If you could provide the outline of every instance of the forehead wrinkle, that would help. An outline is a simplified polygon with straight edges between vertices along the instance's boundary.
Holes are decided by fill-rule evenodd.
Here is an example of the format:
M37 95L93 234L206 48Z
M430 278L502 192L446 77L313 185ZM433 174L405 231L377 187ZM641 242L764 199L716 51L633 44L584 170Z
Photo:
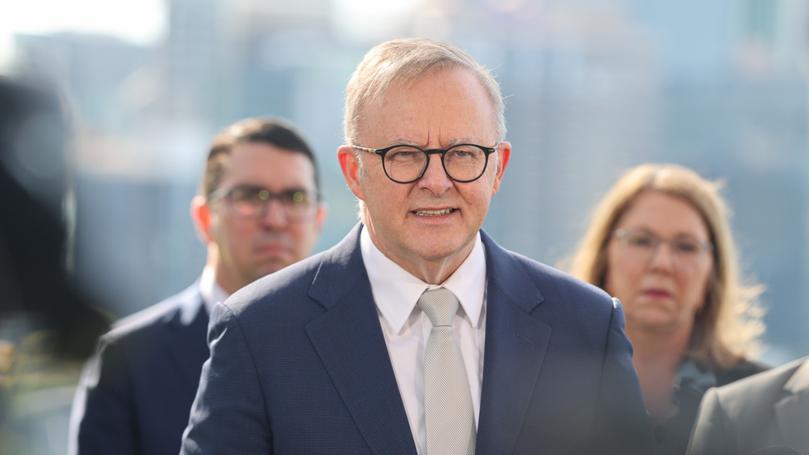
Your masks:
M439 125L437 129L437 139L439 147L448 148L460 144L470 144L468 143L476 144L479 140L466 135L462 136L449 136L445 137L445 133L443 127L443 125ZM429 145L430 135L428 130L428 140L427 145Z
M374 129L381 127L388 128L388 132L393 133L385 140L384 130L376 130L383 135L375 140L387 143L360 144L364 146L385 147L398 143L426 148L434 147L447 148L464 142L486 146L491 146L488 133L489 127L485 118L481 119L476 118L492 107L488 105L488 97L471 106L460 107L460 115L457 106L454 115L447 117L449 107L443 106L444 101L429 96L407 97L407 92L420 90L417 85L423 82L427 76L405 83L397 81L386 88L379 97L363 106L363 111L367 113L371 110L385 112L392 111L402 115L398 122L384 127L380 124L370 125L361 122L358 129L364 137L365 133L374 134ZM458 91L458 81L446 80L442 77L436 89L440 92L451 89ZM477 95L480 88L480 82L476 78L473 85L469 88L462 83L460 89L464 94ZM462 121L458 118L472 117L476 117L474 123L477 129L466 121ZM409 108L402 110L396 105L403 100ZM452 73L442 71L434 74L443 75ZM484 123L479 125L477 119Z

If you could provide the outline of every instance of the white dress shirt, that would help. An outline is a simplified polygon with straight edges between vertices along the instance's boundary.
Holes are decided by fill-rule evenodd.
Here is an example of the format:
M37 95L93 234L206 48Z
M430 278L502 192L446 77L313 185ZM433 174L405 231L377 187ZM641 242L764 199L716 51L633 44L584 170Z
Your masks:
M215 273L213 268L207 265L203 270L202 274L199 280L199 290L209 317L210 316L214 307L218 303L224 302L230 295L218 285L215 280Z
M486 266L484 247L478 233L472 251L455 272L440 286L431 285L412 275L383 254L374 244L367 230L363 228L360 240L361 253L369 278L387 348L413 437L419 454L426 454L426 435L423 400L424 394L423 363L425 346L433 325L417 306L418 299L425 290L445 287L455 294L460 303L453 325L458 338L466 369L477 427L479 414L485 338Z

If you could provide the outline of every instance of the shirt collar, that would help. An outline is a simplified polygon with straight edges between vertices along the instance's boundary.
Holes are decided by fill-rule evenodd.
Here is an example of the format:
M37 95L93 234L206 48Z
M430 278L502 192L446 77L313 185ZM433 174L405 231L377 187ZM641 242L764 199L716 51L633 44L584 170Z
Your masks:
M199 290L208 313L210 315L215 305L218 303L224 302L230 295L218 285L215 280L215 272L212 266L206 266L203 271L199 281Z
M412 275L383 254L373 242L367 230L363 227L360 238L361 255L368 275L376 305L383 318L396 333L401 331L414 309L420 296L425 290L444 287L450 290L458 299L471 325L475 328L479 327L484 299L486 280L486 264L484 248L479 233L475 236L475 242L471 253L451 276L439 286L431 285Z

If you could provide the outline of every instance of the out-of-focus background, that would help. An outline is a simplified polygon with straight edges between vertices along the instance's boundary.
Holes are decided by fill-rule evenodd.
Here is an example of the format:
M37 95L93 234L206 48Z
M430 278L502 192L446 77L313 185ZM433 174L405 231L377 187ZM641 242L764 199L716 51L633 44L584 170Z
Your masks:
M324 249L341 238L356 221L356 206L340 175L334 152L342 140L343 89L353 69L370 46L396 36L426 36L459 44L494 71L506 96L508 136L514 147L512 162L485 227L504 246L553 265L571 253L595 202L626 168L646 161L683 163L711 179L723 179L746 275L767 285L762 299L767 310L764 361L775 364L809 353L809 2L803 0L319 0L71 0L0 0L0 73L51 84L65 96L74 129L71 145L73 265L83 284L116 317L132 313L184 288L199 275L205 256L187 213L201 173L209 140L222 126L246 116L269 115L287 117L311 140L320 161L329 216L318 249ZM70 389L60 389L29 404L30 419L47 428L31 453L63 453ZM21 178L49 172L48 157L20 156L12 160Z

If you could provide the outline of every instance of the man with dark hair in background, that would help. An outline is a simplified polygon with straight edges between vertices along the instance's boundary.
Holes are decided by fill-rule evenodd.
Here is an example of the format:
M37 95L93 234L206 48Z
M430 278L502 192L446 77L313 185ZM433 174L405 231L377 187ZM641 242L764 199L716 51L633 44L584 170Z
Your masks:
M97 355L88 362L74 401L69 451L73 454L176 454L198 383L201 367L209 353L205 338L209 314L214 305L248 283L305 258L314 246L325 218L325 207L321 202L315 157L304 139L289 125L280 120L246 119L230 126L215 138L210 149L199 193L191 202L191 215L200 236L207 246L207 262L199 280L184 291L121 321L102 338Z

